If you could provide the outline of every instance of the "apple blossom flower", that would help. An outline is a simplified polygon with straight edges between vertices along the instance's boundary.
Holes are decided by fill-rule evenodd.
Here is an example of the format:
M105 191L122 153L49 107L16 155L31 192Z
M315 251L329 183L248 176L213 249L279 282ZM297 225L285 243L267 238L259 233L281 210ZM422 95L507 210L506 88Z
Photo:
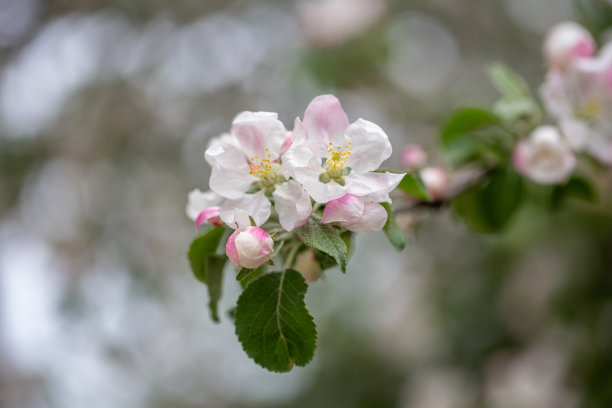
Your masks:
M337 199L328 202L323 213L321 221L324 225L326 223L337 222L342 226L347 229L354 232L373 232L381 230L385 224L387 219L387 213L383 206L364 197L358 197L350 194L347 194Z
M370 28L379 21L386 11L386 0L317 0L303 3L299 9L299 20L307 41L311 46L332 46L341 44L357 36Z
M337 98L332 95L324 95L314 98L306 110L303 122L296 118L293 134L293 143L284 156L281 170L284 177L292 177L299 182L315 202L324 203L337 199L347 194L358 196L367 196L375 202L390 201L389 194L399 183L405 174L383 173L374 172L391 154L392 148L387 136L379 126L362 118L349 125L348 119Z
M302 274L306 281L311 282L317 281L322 275L323 271L314 253L311 249L306 249L297 256L296 261L293 268Z
M186 209L187 216L195 222L197 229L204 223L208 223L217 226L221 226L220 211L220 206L225 199L212 191L203 192L198 189L194 189L189 194Z
M544 53L550 66L555 69L566 70L575 59L593 56L596 50L596 44L590 33L583 27L576 23L567 21L555 25L548 33L544 42Z
M420 146L416 145L410 145L405 147L402 153L402 162L404 166L407 170L412 171L417 170L421 168L426 164L427 160L427 155L425 151Z
M542 96L548 111L557 120L562 132L574 150L587 152L605 164L612 165L612 44L608 44L601 51L599 56L595 58L576 60L566 72L550 71L541 89Z
M431 196L434 200L438 200L444 198L448 192L449 186L449 182L447 174L444 169L437 167L426 167L421 170L419 174L422 181Z
M231 262L233 263L236 269L247 268L254 269L261 266L270 260L270 256L274 247L274 243L271 237L260 227L249 226L249 227L236 229L229 237L226 244L226 253Z
M514 164L517 170L522 174L536 182L542 184L553 184L565 182L574 170L576 163L576 159L571 149L561 135L557 128L550 126L540 126L532 132L528 139L520 141L515 148L514 155Z
M310 199L296 180L287 181L280 172L282 152L290 146L284 126L277 118L277 114L269 112L243 112L234 119L231 134L224 135L213 142L205 152L205 158L212 168L211 176L209 182L211 190L228 199L221 208L220 217L227 225L234 226L233 211L237 208L243 209L253 217L257 225L263 224L271 216L271 206L270 197L279 198L275 203L281 225L289 230L304 224L311 215L312 209Z

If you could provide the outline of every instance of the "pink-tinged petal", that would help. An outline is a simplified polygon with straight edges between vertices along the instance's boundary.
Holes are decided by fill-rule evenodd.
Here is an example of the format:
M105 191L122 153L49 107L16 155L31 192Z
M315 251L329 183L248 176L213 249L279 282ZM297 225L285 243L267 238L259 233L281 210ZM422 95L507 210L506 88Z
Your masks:
M279 215L279 221L281 225L285 230L290 231L305 224L311 216L312 210L311 200L308 194L297 181L293 180L277 186L273 194L276 209Z
M308 132L305 126L298 116L294 122L294 126L291 138L293 142L300 140L307 140L308 138Z
M270 112L243 112L236 117L233 122L232 131L242 148L249 158L257 157L261 159L268 158L271 160L275 160L279 158L280 151L286 137L286 130L283 124L277 118L277 114Z
M397 187L405 175L405 173L392 173L388 172L382 173L376 173L372 172L360 174L355 174L352 172L345 178L349 184L348 193L358 196L366 196L371 200L378 202L390 202L389 193Z
M265 195L265 191L261 190L253 194L244 194L240 199L229 199L224 202L220 210L220 217L222 221L232 228L237 228L237 226L241 228L249 226L250 222L248 216L251 216L257 225L261 225L267 221L271 214L271 204L269 200Z
M538 183L543 184L555 184L565 182L569 177L573 171L576 165L576 158L571 150L556 128L552 126L540 126L532 132L530 136L522 142L522 153L524 162L522 172L525 176Z
M345 194L343 197L330 201L326 205L321 221L322 223L341 222L346 222L350 223L355 222L362 216L364 209L364 203L360 198L350 194Z
M386 210L380 204L373 202L365 202L362 215L359 219L353 222L349 222L341 223L344 227L354 232L360 232L367 233L381 230L385 224L388 216Z
M282 158L281 173L287 178L291 177L298 178L298 173L304 169L311 169L303 171L313 171L320 172L321 164L321 159L319 155L312 150L309 144L309 141L305 139L294 140L294 141L290 148L286 151Z
M326 149L329 142L339 144L344 142L344 136L349 124L348 119L338 99L332 95L322 95L313 99L307 108L304 117L304 124L308 132L308 137L318 145Z
M592 156L605 165L612 166L612 140L600 133L595 133L591 137L587 146L587 150Z
M240 269L240 260L239 256L238 251L235 244L235 238L239 231L238 229L231 234L226 243L226 254L236 269Z
M387 135L378 125L363 119L359 119L350 125L346 133L352 144L350 147L351 154L345 164L354 171L361 173L375 170L392 154L392 148Z
M259 245L259 255L264 256L268 255L272 252L274 244L271 238L262 228L258 227L249 227L246 232L252 234L254 238L258 241Z
M193 189L188 195L188 202L186 206L186 214L191 220L195 221L201 212L210 207L220 206L225 199L212 191L203 192L198 189Z
M220 225L219 217L220 211L220 207L211 207L204 210L200 213L195 221L196 228L199 228L203 223L208 222L216 226Z
M513 163L516 170L520 173L524 175L526 171L525 148L525 141L519 141L516 145L513 152Z

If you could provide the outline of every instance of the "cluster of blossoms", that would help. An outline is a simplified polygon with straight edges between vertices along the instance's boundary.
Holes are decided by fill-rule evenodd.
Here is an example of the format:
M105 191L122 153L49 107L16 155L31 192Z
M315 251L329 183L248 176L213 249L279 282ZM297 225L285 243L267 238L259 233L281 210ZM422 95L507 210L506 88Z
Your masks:
M562 22L551 29L544 42L544 51L549 68L544 83L541 88L541 94L546 110L553 120L554 125L544 125L534 130L528 138L520 142L516 147L514 155L515 166L522 174L539 183L546 184L562 183L568 179L576 167L576 153L583 152L590 155L605 165L612 165L612 43L605 44L598 52L596 42L588 31L576 23Z
M389 193L398 186L404 175L387 172L374 172L393 152L388 137L378 125L363 119L350 123L338 99L330 94L314 98L306 110L303 119L295 118L293 131L288 132L275 112L243 112L234 119L230 133L224 134L211 141L204 157L212 168L208 193L195 189L188 195L187 214L196 224L197 228L206 223L218 226L224 224L235 230L227 240L226 253L236 268L258 268L269 261L274 252L274 236L283 237L284 241L292 239L291 231L304 225L312 217L323 224L332 224L341 229L357 232L371 232L381 230L387 219L387 211L378 203L390 201Z

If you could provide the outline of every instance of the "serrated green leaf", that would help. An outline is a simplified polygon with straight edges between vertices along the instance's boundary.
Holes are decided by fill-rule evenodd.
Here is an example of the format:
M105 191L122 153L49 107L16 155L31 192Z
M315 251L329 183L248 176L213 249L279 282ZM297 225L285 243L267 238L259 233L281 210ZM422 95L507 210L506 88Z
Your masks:
M347 245L334 229L332 226L321 224L311 218L305 225L297 229L298 236L306 245L310 247L325 253L333 257L339 265L342 272L346 272L346 263L348 251Z
M423 200L429 201L431 198L429 193L427 189L418 175L419 174L407 173L399 184L397 188L400 190L405 192L416 198Z
M225 228L221 227L215 227L205 234L198 237L191 243L188 253L188 259L189 259L192 271L197 279L203 283L207 283L206 270L206 257L210 254L214 254L219 244L224 232Z
M206 262L207 284L209 296L209 308L212 320L219 323L218 307L217 309L218 303L222 293L223 270L227 260L227 256L213 255L206 256Z
M396 219L391 206L389 203L383 202L385 203L380 203L385 209L387 213L387 220L383 228L383 230L389 241L398 251L404 250L406 243L406 237L397 224Z
M238 300L235 315L236 333L240 342L248 356L265 369L276 372L288 372L295 366L304 366L310 362L313 357L316 346L316 328L312 318L305 306L304 299L308 286L302 275L297 271L290 269L284 272L277 272L265 274L254 281L243 291Z
M215 227L202 236L196 238L192 243L188 252L188 257L193 274L200 281L208 286L209 300L209 306L211 317L215 322L219 321L217 306L222 290L222 272L227 259L225 256L216 255L215 253L224 234L225 227Z
M337 263L335 259L331 256L323 252L317 250L313 250L313 251L321 269L324 270L331 268L337 265Z
M456 198L453 205L455 213L465 220L470 228L478 232L498 232L506 226L520 205L523 195L523 178L510 168L495 170L489 173L485 179Z

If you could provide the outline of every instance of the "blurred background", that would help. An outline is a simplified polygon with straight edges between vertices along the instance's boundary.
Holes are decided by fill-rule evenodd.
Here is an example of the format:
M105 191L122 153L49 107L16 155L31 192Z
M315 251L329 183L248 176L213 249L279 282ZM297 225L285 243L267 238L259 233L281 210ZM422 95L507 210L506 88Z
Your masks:
M314 362L287 374L272 374L255 365L242 351L229 316L216 326L208 317L206 289L191 274L185 255L195 229L184 213L187 192L196 187L206 189L210 170L202 158L208 139L228 130L234 115L243 110L277 111L288 128L316 94L335 93L352 121L362 116L385 128L396 150L386 167L401 168L401 150L406 144L422 143L439 164L446 165L435 149L439 125L453 108L462 105L489 106L497 97L485 74L488 64L499 59L514 67L536 89L544 71L540 48L544 33L552 24L567 19L581 21L603 40L612 21L612 7L603 0L329 0L325 1L237 0L0 0L0 408L75 407L153 408L242 407L400 407L429 408L612 407L612 217L609 180L596 206L573 203L552 213L535 202L525 206L502 235L474 235L448 211L414 214L403 222L410 225L408 249L397 254L380 232L359 236L346 276L334 269L310 286L306 301L320 332ZM227 271L221 311L233 307L240 289L232 271Z

